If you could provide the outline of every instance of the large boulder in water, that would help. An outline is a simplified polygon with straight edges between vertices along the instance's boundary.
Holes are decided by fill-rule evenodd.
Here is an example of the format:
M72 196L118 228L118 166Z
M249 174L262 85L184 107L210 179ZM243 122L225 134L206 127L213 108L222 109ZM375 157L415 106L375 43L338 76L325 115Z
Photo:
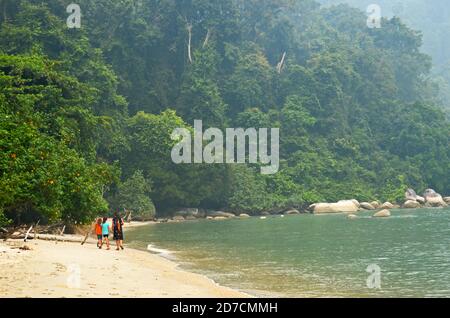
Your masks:
M405 200L408 201L416 201L417 196L416 192L412 189L407 189L407 191L405 193Z
M232 218L236 217L236 215L232 213L219 211L208 211L207 214L207 216L210 216L215 218L219 217Z
M422 204L424 204L426 201L424 197L417 195L416 197L416 201Z
M442 196L438 195L439 196L431 197L427 197L425 205L429 207L446 207L449 205L443 200Z
M357 212L359 208L352 200L343 200L336 203L319 203L315 204L314 209L314 213L316 214L329 213L352 212Z
M440 194L436 193L433 189L426 189L424 193L424 197L426 201L426 206L431 207L446 207L448 206Z
M379 208L382 209L392 209L396 207L392 204L393 203L388 202L383 203Z
M226 220L229 218L227 217L222 216L218 216L213 218L215 219L213 220Z
M362 202L361 204L360 202L360 207L364 209L365 210L375 210L376 208L371 204L367 202Z
M390 211L386 209L382 210L374 214L373 217L390 217L391 215Z
M360 208L360 204L358 200L354 199L350 200L359 208Z
M197 217L199 213L199 209L197 208L183 208L185 209L181 209L175 212L175 216L179 216L186 217L190 216Z
M421 204L418 202L414 200L407 200L403 205L404 208L411 209L417 208L421 207Z
M423 196L426 200L428 196L436 196L437 194L435 190L433 189L426 189L423 194Z
M378 209L381 205L382 204L378 201L373 201L369 203L376 209Z

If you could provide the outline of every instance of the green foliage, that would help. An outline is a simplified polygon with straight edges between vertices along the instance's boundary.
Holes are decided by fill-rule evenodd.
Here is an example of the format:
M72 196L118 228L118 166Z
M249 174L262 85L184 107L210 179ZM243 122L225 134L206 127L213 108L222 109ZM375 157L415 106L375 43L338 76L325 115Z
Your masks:
M179 207L224 208L251 213L294 206L300 208L314 202L355 198L361 200L401 200L405 188L413 187L418 191L431 187L444 194L450 193L450 123L438 104L436 83L430 79L431 59L420 51L422 40L420 33L409 28L398 18L384 19L382 30L366 28L366 13L344 6L322 8L313 0L155 1L78 0L83 12L82 29L70 30L65 25L67 15L62 0L3 1L0 30L0 208L5 216L19 223L39 219L51 221L86 222L111 208L126 208L145 216L153 216L153 203L159 215ZM280 171L277 175L261 176L257 165L175 165L169 157L175 141L170 138L173 128L190 127L194 119L202 119L205 127L280 128ZM192 63L188 59L188 28L192 33L191 43ZM439 75L442 88L448 80L446 72ZM284 65L279 64L285 51Z
M0 227L3 227L9 225L11 221L4 216L4 214L3 210L0 210Z
M151 186L150 181L145 179L142 171L138 170L135 173L118 187L118 208L127 210L132 212L132 216L147 220L152 219L155 214L155 207L149 196L151 192Z
M227 201L230 208L238 212L242 212L255 213L263 211L263 210L272 208L272 205L270 201L270 197L266 192L264 179L250 168L240 165L232 166L233 177L230 183L230 192L231 194Z
M0 203L6 214L16 221L25 220L35 217L37 212L44 219L50 221L62 220L70 222L87 222L97 213L108 208L102 197L102 186L112 181L108 166L91 162L82 157L83 153L88 159L95 155L94 139L96 120L92 114L76 106L71 106L73 99L83 94L83 87L74 79L57 72L49 61L37 55L27 56L18 56L0 55L1 116L0 121L0 186L2 190L0 194ZM65 95L69 85L71 86L71 94ZM57 109L65 104L67 109Z

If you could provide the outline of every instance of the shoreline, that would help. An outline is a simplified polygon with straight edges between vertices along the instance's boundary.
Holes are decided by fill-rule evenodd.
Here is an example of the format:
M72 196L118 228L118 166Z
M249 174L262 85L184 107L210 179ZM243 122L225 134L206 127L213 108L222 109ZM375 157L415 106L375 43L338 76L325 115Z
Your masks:
M206 275L183 267L176 259L167 256L176 252L168 250L165 250L156 246L154 246L150 241L147 245L151 245L154 249L147 249L147 250L135 248L129 248L137 251L149 253L174 264L176 270L183 272L201 276L209 280L213 284L219 288L224 288L242 294L242 296L238 296L238 298L259 298L264 296L258 294L258 292L250 293L246 291L241 290L237 288L229 287L220 284L213 279ZM160 224L160 222L154 221L136 221L129 223L125 223L124 232L140 227L145 226ZM274 295L270 294L272 298ZM267 296L268 294L263 297L268 297Z
M243 292L220 285L213 280L206 276L181 269L178 263L156 254L126 247L124 251L116 251L113 247L109 252L104 249L100 250L93 244L82 244L71 242L58 242L35 239L25 243L21 240L9 240L5 242L0 242L0 266L3 270L0 274L0 297L11 298L74 298L121 298L125 297L140 298L245 298L255 297ZM147 222L140 222L129 228L151 224ZM20 250L25 245L31 250Z
M264 292L243 291L238 288L223 286L206 275L184 267L175 260L166 257L162 254L125 246L125 251L115 251L113 241L110 251L98 250L92 237L83 246L79 243L84 239L82 235L63 235L64 241L55 241L54 235L39 235L25 244L22 239L10 239L5 242L0 240L0 298L122 298L126 297L137 298L257 298L263 296ZM157 224L157 221L126 223L125 232L131 231L135 228ZM335 214L320 214L318 216L344 214L349 213L337 213ZM395 209L399 211L414 210L416 209ZM25 245L31 250L20 250ZM437 208L425 208L429 210L440 210ZM269 292L272 297L280 296ZM77 274L79 278L79 287L77 283Z

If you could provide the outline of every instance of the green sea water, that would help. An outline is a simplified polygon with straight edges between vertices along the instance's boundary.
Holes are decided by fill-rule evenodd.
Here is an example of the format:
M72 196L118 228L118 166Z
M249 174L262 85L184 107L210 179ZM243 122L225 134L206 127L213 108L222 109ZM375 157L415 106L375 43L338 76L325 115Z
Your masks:
M179 263L182 268L206 275L218 283L259 296L292 297L450 297L450 209L418 209L414 210L393 210L391 218L372 218L373 211L360 213L358 219L348 220L344 214L328 215L300 215L294 216L224 220L220 221L203 220L178 223L157 224L129 230L126 238L130 247L146 249L148 245L169 251L163 254ZM380 285L366 283L371 273L366 271L370 265L379 267Z

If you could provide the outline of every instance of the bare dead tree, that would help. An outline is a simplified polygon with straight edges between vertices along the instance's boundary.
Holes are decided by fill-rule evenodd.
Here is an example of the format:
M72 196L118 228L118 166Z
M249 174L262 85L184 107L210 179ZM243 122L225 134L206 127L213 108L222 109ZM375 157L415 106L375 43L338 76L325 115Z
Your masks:
M284 52L280 61L277 65L277 71L280 75L281 74L285 61L286 56L286 52Z
M192 36L192 24L188 23L187 25L188 35L188 55L189 61L191 64L193 63L191 50Z
M207 33L205 39L203 43L202 49L203 48L205 48L208 44L211 34L211 30L209 29L208 28Z

